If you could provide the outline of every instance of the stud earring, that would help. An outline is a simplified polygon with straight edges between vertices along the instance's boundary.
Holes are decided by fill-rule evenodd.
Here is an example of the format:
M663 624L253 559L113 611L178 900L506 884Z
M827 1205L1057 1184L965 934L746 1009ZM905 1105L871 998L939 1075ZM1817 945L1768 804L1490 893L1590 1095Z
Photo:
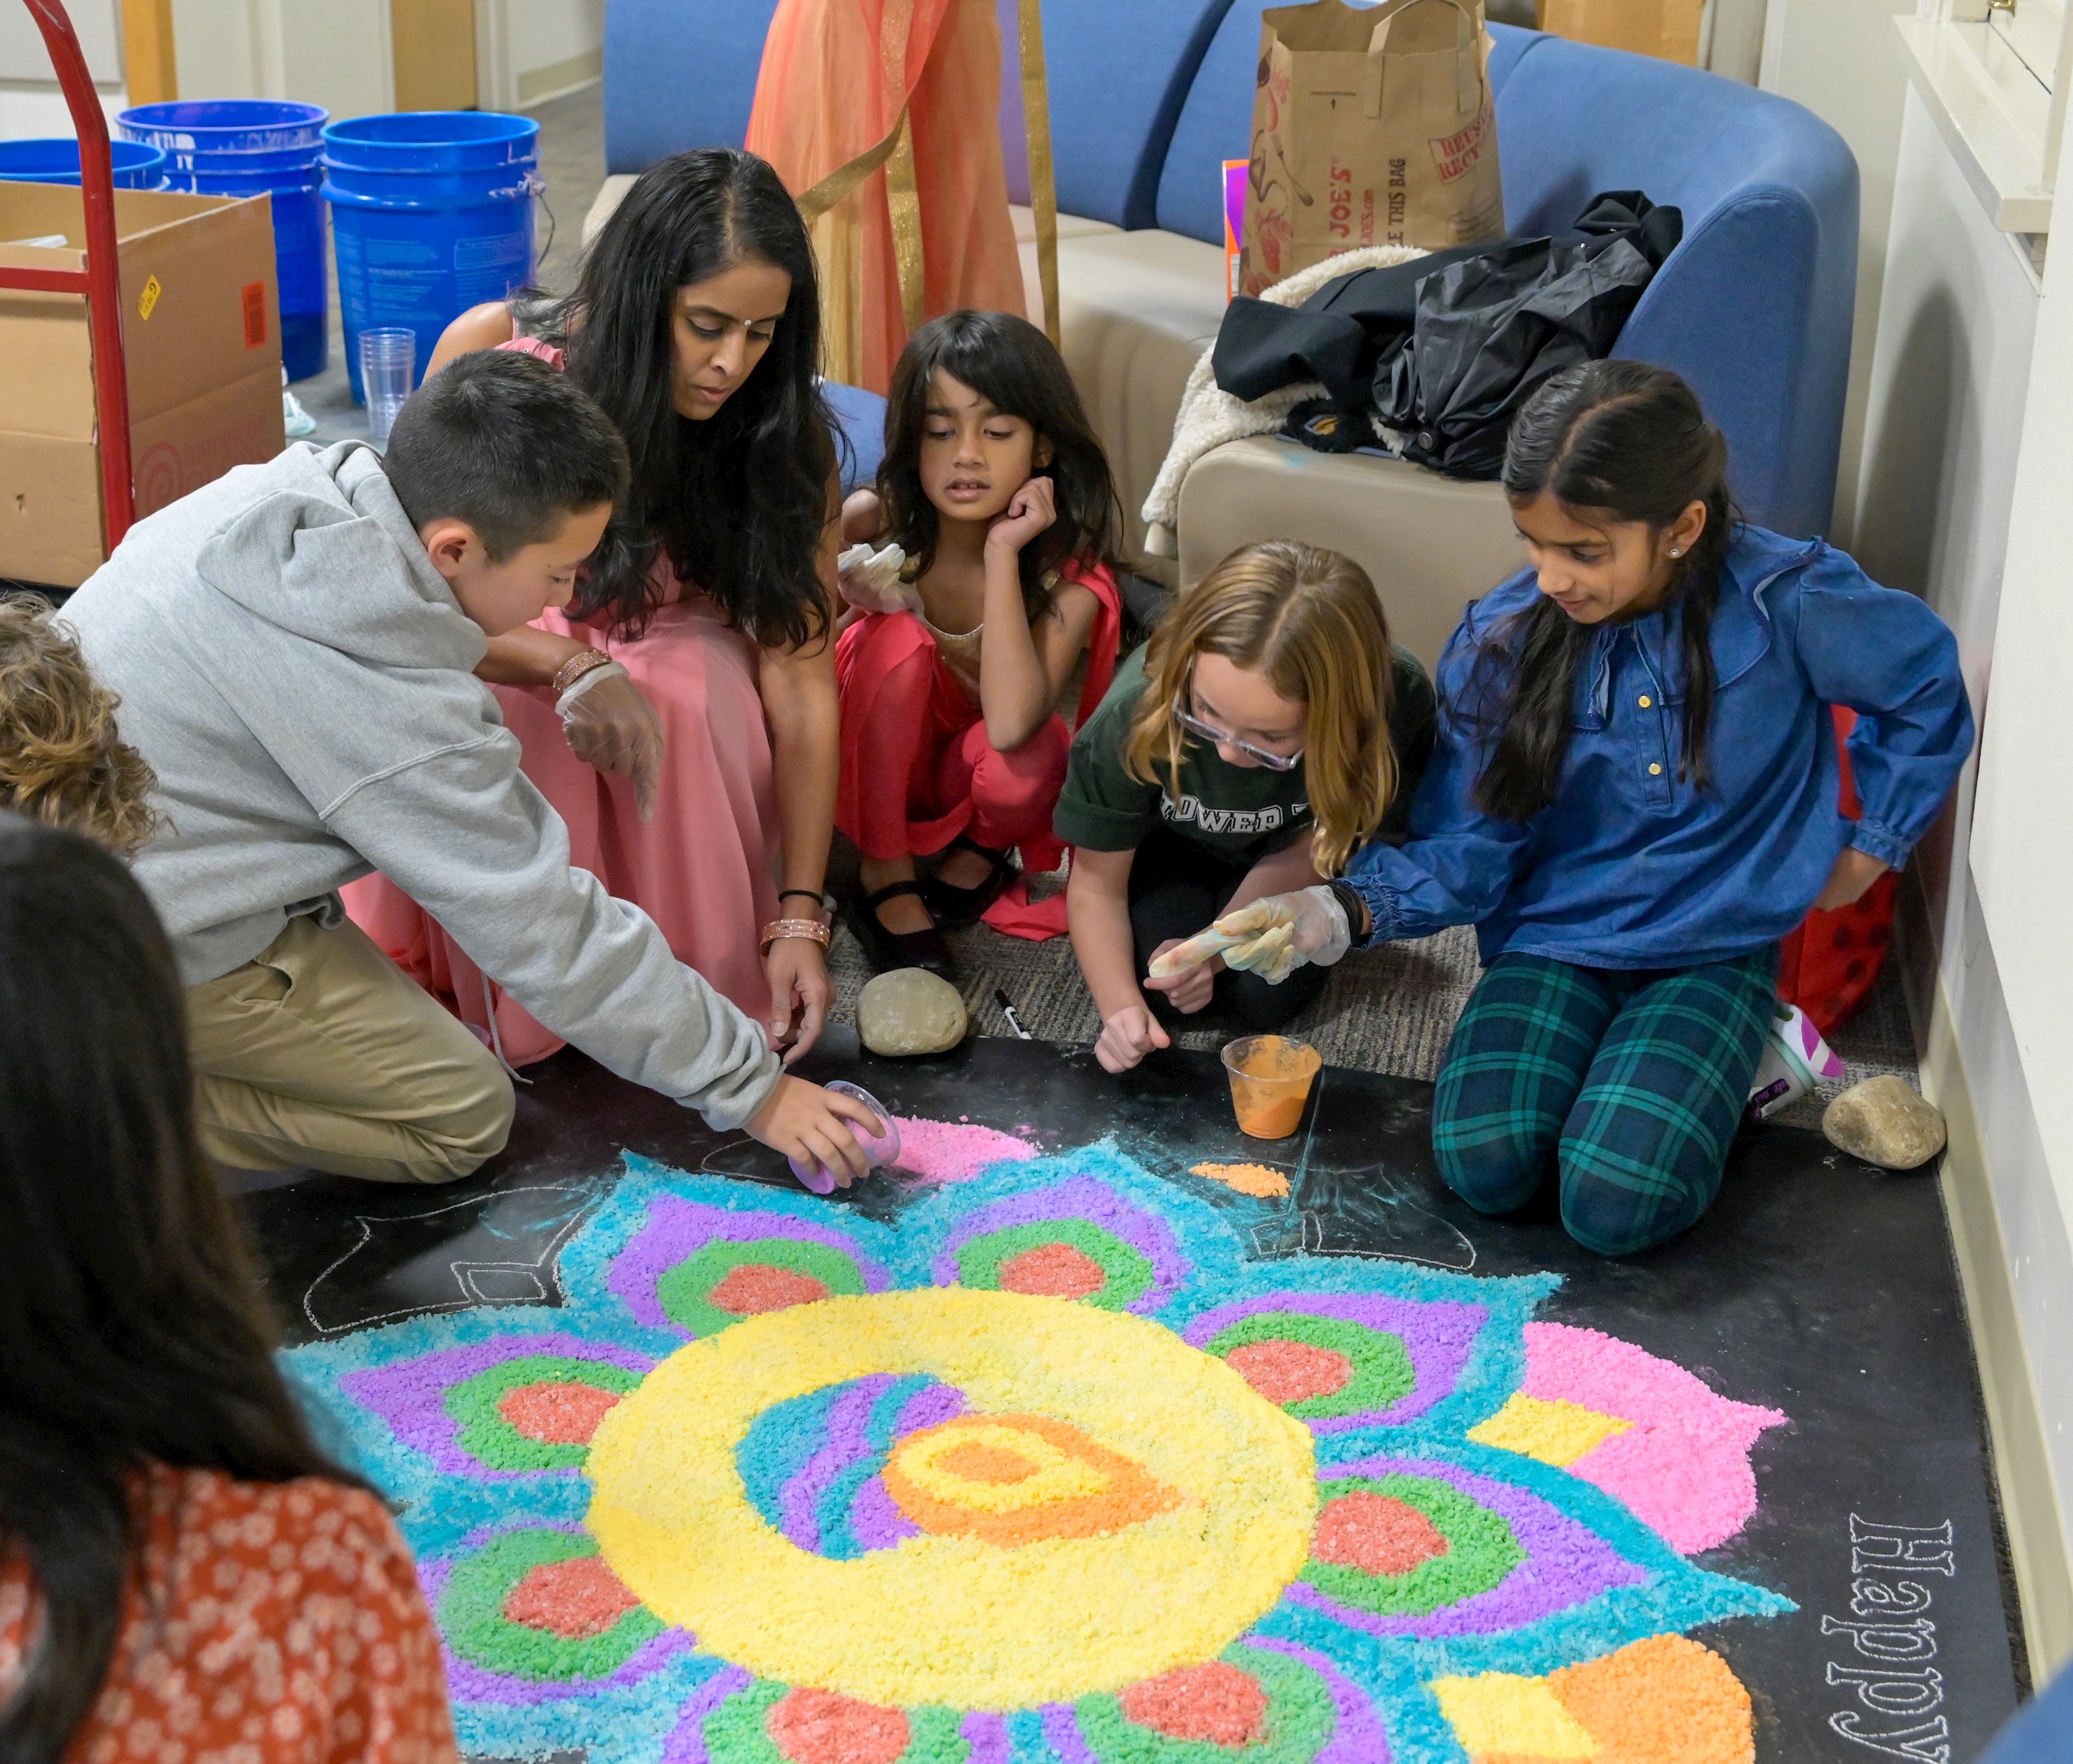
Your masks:
M1671 548L1668 553L1669 557L1674 559L1681 557L1683 552L1681 548Z

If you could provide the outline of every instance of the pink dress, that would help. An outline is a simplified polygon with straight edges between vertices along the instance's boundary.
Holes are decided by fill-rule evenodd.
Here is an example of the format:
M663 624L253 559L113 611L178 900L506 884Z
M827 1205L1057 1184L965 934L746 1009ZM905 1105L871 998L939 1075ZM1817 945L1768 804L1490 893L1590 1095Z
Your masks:
M779 835L771 744L758 687L756 647L705 593L679 584L665 559L657 562L657 581L667 598L640 637L620 640L550 609L534 626L593 645L623 664L661 719L666 744L655 816L645 824L637 817L631 781L600 773L570 751L548 687L493 686L507 724L521 743L521 769L568 826L573 863L596 874L615 896L637 904L657 925L674 954L756 1020L768 1023L772 999L760 953L760 929L777 917ZM443 927L391 881L376 875L344 890L348 914L407 973L496 1043L513 1065L543 1059L564 1045L478 969ZM530 339L509 344L560 365L560 352Z

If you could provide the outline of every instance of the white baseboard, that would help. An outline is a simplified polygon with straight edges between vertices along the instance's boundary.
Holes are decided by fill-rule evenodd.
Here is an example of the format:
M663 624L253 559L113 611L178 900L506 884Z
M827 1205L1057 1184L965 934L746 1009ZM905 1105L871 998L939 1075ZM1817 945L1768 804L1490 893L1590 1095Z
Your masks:
M2005 1246L1990 1183L1982 1135L1947 995L1939 978L1935 983L1920 1070L1922 1091L1944 1113L1949 1136L1940 1181L1977 1361L1992 1445L1993 1465L2022 1615L2033 1682L2041 1686L2073 1652L2073 1560L2046 1448L2046 1433L2021 1336Z

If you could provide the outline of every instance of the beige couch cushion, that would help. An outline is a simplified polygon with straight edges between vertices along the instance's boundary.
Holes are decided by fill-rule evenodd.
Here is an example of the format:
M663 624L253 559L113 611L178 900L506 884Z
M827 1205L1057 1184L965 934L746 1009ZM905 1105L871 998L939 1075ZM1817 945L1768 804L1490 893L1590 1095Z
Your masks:
M1525 558L1504 497L1496 483L1457 481L1407 463L1366 454L1319 454L1280 437L1263 436L1226 443L1197 460L1182 486L1180 509L1180 575L1192 584L1234 549L1274 538L1291 538L1341 551L1359 563L1376 583L1395 638L1432 668L1467 604L1523 566Z
M1225 310L1225 256L1221 248L1158 229L1061 236L1059 249L1061 330L1065 357L1109 456L1124 512L1126 552L1140 554L1144 529L1139 513L1167 453L1182 392L1197 358L1213 343Z

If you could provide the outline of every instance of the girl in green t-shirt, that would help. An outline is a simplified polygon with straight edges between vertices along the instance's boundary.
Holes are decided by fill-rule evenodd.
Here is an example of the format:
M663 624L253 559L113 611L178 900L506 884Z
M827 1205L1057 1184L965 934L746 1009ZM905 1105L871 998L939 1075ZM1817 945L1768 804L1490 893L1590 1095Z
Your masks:
M1211 958L1168 973L1160 958L1218 917L1255 899L1318 885L1338 874L1357 846L1396 822L1432 748L1435 699L1416 660L1391 647L1382 603L1366 574L1343 555L1291 542L1274 542L1236 551L1180 598L1140 657L1132 657L1075 740L1053 828L1076 847L1067 894L1073 947L1103 1020L1096 1054L1106 1070L1119 1073L1171 1041L1160 1017L1198 1013L1214 1002L1247 1032L1275 1028L1296 1014L1321 990L1326 969L1315 963L1275 986Z

